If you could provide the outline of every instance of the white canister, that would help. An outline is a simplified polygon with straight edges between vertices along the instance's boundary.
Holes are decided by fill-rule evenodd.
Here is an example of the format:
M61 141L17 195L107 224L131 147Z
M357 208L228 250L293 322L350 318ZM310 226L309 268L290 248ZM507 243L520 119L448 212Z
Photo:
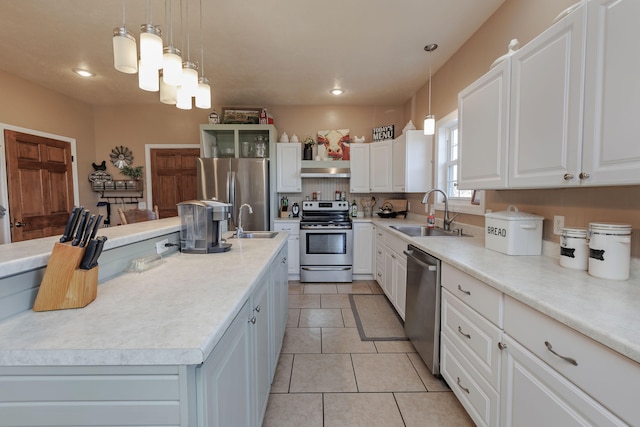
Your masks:
M606 279L619 280L628 280L630 272L630 255L631 233L631 226L622 224L598 223L589 223L589 249L588 272L592 276Z
M580 270L587 270L588 266L588 261L589 249L587 239L587 228L571 228L567 227L560 229L561 233L560 246L560 264L562 267Z

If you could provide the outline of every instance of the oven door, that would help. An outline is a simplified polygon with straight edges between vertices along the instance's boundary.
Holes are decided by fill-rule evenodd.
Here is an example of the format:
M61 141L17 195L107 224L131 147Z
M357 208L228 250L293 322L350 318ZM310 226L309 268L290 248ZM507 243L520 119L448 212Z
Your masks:
M340 229L322 228L306 229L302 228L300 231L301 242L300 247L300 266L352 266L353 260L353 229Z

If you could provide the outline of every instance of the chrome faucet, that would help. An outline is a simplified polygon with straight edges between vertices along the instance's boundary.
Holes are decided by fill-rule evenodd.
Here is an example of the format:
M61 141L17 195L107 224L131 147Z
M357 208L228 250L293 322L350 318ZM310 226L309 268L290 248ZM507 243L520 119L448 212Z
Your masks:
M448 200L447 196L445 192L439 189L430 189L425 195L422 201L423 204L427 204L430 195L434 192L439 192L443 195L445 207L444 213L443 224L443 229L446 231L450 231L450 226L453 221L460 213L456 213L453 217L449 218Z
M238 235L243 233L242 220L242 208L246 206L249 210L249 214L253 213L252 207L248 204L242 204L239 208L239 214L237 232Z

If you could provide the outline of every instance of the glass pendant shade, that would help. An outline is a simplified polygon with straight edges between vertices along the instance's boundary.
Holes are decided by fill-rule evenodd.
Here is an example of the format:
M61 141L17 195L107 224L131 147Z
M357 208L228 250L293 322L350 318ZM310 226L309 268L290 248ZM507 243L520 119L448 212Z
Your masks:
M435 131L435 118L433 115L429 114L424 117L423 127L424 131L424 135L434 135Z
M160 101L165 104L174 105L177 103L177 86L171 85L164 82L163 75L163 69L160 72L159 85L160 89Z
M150 24L141 24L140 45L140 60L145 66L153 68L157 71L163 67L163 48L160 28Z
M211 109L211 91L209 79L205 77L201 77L199 80L198 86L195 98L195 104L197 108L204 109Z
M129 74L135 74L137 71L137 50L135 38L131 33L127 31L125 27L114 28L113 43L114 65L115 69L121 72Z
M191 95L191 96L195 96L198 88L198 79L197 66L191 62L187 61L183 63L182 72L182 76L181 87L187 90Z
M163 61L162 70L163 68L163 82L169 85L180 86L182 79L182 60L179 50L170 46L164 48Z
M192 93L187 89L183 86L179 86L177 89L177 100L176 107L180 109L187 110L192 109Z
M156 92L159 90L159 79L158 70L147 66L140 60L139 65L139 71L138 76L139 84L139 88L147 91Z

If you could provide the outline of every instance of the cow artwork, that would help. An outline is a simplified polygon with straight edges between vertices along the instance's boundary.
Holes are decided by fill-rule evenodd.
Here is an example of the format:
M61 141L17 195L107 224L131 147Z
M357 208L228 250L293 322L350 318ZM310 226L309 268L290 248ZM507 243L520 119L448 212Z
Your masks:
M349 129L339 129L337 130L324 130L318 131L317 140L319 148L318 152L324 151L325 155L320 155L321 160L350 160L350 142Z

